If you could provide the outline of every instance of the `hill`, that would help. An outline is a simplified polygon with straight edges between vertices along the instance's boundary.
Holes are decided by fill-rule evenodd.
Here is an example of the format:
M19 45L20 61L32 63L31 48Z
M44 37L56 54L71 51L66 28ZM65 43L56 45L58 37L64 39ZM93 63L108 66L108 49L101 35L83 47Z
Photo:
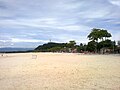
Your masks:
M4 48L0 48L0 52L10 52L19 51L23 51L34 50L34 48L16 48L6 47Z
M35 51L48 52L53 51L54 52L59 51L63 48L66 47L67 43L61 43L49 42L49 43L41 45L39 45L36 49L35 47Z

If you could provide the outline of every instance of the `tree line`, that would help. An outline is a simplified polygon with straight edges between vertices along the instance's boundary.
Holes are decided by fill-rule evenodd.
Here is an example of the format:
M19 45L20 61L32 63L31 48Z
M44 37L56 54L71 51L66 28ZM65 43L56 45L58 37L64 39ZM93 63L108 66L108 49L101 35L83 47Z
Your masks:
M105 29L101 29L93 28L91 32L89 33L87 37L89 40L90 41L86 44L81 43L78 45L76 45L76 41L74 40L70 41L67 43L61 43L49 42L46 44L40 45L36 48L35 49L34 51L37 52L67 52L72 53L70 52L76 53L74 52L81 53L104 53L102 54L107 53L120 53L120 49L119 44L120 46L120 41L119 41L117 46L116 43L116 42L111 40L110 37L112 37L111 33L110 33L106 30Z

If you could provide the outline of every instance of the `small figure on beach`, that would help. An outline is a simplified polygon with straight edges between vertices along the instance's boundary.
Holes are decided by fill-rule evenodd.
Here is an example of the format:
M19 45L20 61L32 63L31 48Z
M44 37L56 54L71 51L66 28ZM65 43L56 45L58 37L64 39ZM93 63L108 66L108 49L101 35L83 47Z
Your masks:
M32 59L37 59L37 55L32 55Z

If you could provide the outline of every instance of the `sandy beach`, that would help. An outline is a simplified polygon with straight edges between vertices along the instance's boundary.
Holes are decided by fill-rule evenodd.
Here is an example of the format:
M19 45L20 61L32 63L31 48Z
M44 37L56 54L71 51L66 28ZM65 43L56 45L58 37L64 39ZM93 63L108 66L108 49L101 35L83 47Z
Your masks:
M6 54L2 57L0 53L0 90L120 90L120 55L83 55L75 53L20 53L18 54Z

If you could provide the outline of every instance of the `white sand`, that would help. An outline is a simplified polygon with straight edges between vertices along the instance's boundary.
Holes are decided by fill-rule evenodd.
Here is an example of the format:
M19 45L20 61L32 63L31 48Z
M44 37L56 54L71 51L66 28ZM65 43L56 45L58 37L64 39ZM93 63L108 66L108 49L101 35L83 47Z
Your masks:
M114 55L84 55L72 54L42 53L22 53L20 54L5 54L5 56L0 56L0 90L120 90L120 56Z

